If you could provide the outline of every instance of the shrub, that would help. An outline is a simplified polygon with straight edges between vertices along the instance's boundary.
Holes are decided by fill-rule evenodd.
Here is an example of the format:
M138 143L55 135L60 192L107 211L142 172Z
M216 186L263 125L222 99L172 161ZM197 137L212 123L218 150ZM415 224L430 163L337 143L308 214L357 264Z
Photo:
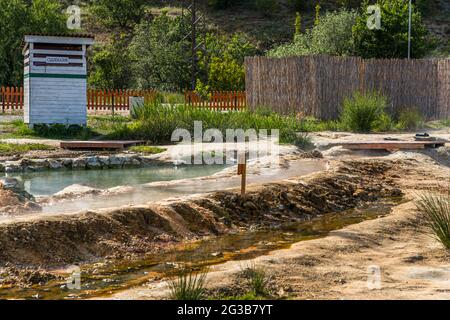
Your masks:
M398 121L397 128L401 130L414 130L418 129L422 127L424 123L423 118L419 111L415 109L404 109L399 113L398 117Z
M204 299L206 278L206 273L198 274L190 271L185 273L180 274L176 280L172 280L169 284L170 292L170 298L173 300L200 300Z
M419 211L423 213L428 227L437 239L444 245L446 249L450 249L450 196L426 194L421 197L417 204Z
M375 123L375 128L374 130L378 132L387 132L391 131L395 128L395 124L394 121L391 116L385 113L382 113L379 118Z
M384 114L384 110L387 104L387 98L375 92L372 93L362 94L356 91L351 98L345 98L343 105L343 110L341 116L341 122L343 126L349 130L356 132L371 132L375 128L377 123Z

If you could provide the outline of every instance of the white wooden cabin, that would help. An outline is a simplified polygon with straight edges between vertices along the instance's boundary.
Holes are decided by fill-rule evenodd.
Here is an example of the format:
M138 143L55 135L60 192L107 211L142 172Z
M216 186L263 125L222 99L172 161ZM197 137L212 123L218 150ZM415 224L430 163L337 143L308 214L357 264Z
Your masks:
M25 35L24 56L24 122L31 126L38 124L45 124L86 125L87 121L87 61L86 56L87 48L94 43L94 38L89 35Z

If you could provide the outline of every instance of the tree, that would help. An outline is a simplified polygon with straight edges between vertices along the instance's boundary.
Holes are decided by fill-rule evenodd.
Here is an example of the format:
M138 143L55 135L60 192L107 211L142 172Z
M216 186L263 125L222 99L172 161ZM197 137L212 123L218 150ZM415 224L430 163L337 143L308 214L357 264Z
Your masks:
M295 28L294 41L296 37L301 35L302 31L301 29L302 25L301 15L298 11L296 14L295 24Z
M164 13L150 21L144 21L137 26L135 35L130 46L130 55L133 62L133 70L135 81L140 88L154 88L162 90L182 90L186 88L189 82L190 76L189 62L190 46L189 42L185 37L186 33L183 27L183 23L182 18L178 17L173 18Z
M236 90L244 90L245 86L245 76L244 65L231 57L227 55L223 58L213 57L211 62L209 66L208 75L208 85L210 89L217 90L231 91Z
M257 53L257 49L243 33L236 33L230 37L218 35L209 32L206 37L206 50L200 54L200 60L199 64L203 75L203 81L197 81L197 89L207 87L213 90L244 90L245 86L244 57L253 55Z
M131 64L128 47L128 43L124 35L120 35L113 38L111 43L101 48L100 50L96 51L92 59L93 70L91 72L89 79L90 84L95 87L109 89L126 89L131 87L132 75L131 68Z
M33 0L30 9L30 23L32 31L38 32L49 33L59 33L63 31L66 31L67 17L64 13L59 1L53 0Z
M367 11L368 2L365 2L362 7L362 13L357 19L356 23L353 29L353 37L357 54L365 58L403 58L407 57L408 49L408 30L409 10L408 1L404 0L378 0L377 3L381 10L381 30L374 29L370 30L367 26L367 22L370 15ZM413 6L412 23L412 57L417 58L423 57L428 50L430 45L426 38L427 34L427 30L422 21L421 15L415 6Z
M290 56L298 56L314 54L325 54L343 56L353 55L354 51L354 46L352 34L352 30L358 13L352 10L341 9L335 12L329 12L321 16L316 25L312 28L303 33L296 35L294 42L286 45L279 46L268 52L269 56L279 57Z
M145 0L94 0L90 6L90 11L98 20L101 24L108 28L118 28L122 30L131 30L135 25L139 23L142 18L145 14L144 8Z
M62 9L57 0L36 0L32 2L24 0L0 0L0 85L20 85L23 80L23 68L22 43L25 34L34 32L47 33L61 33L66 31L66 16L62 13Z

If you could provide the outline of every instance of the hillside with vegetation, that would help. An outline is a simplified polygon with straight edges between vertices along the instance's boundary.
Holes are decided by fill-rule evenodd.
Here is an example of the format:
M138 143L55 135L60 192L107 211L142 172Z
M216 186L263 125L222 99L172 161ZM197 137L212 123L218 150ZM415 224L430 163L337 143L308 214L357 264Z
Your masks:
M402 58L406 57L407 13L407 0L373 0L382 5L385 24L380 32L369 32L365 26L367 18L365 10L369 1L350 0L197 0L203 16L198 31L200 46L198 52L198 72L196 76L196 88L199 93L206 94L211 90L244 90L244 57L250 55L264 55L279 56L312 54L349 55L380 58ZM95 34L97 42L90 55L91 74L89 81L91 86L105 88L154 88L165 91L181 91L191 86L191 70L190 18L183 5L189 1L151 0L92 0L78 3L82 9L82 32ZM32 1L18 0L0 0L0 4L4 9L0 14L0 85L20 85L22 81L22 66L21 45L24 34L28 32L70 32L65 28L66 15L63 10L74 3L68 0L36 0ZM414 7L413 26L413 57L449 57L449 31L450 4L444 0L417 0Z

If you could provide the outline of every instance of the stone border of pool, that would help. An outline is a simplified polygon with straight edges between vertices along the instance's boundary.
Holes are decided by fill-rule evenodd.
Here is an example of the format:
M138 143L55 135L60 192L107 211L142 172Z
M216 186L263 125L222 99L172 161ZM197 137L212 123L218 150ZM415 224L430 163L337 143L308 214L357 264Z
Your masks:
M134 167L144 167L154 165L176 165L176 163L167 159L163 159L158 155L146 156L135 154L113 154L115 155L103 156L83 156L75 158L37 159L29 159L25 158L15 161L5 161L4 163L0 163L0 173L12 173L31 172L51 170L64 170L62 169L75 170L104 169L118 169Z

